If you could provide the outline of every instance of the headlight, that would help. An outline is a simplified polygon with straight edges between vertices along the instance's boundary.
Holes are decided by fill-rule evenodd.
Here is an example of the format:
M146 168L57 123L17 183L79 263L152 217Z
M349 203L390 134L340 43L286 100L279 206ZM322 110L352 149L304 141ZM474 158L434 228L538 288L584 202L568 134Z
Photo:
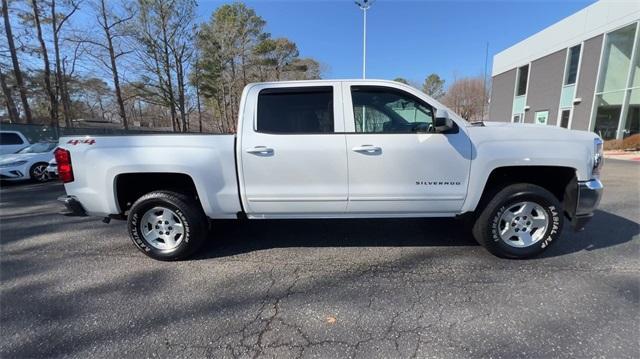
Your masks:
M603 151L603 142L601 138L598 137L594 139L594 153L593 164L592 175L599 175L604 162Z
M28 162L25 160L23 160L21 161L12 162L8 163L0 164L0 168L13 167L22 165Z

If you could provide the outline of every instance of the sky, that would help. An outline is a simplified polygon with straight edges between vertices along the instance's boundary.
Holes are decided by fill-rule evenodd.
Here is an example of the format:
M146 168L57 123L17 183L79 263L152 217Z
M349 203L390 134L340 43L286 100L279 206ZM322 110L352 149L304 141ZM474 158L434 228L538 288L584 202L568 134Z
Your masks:
M591 0L537 1L417 1L377 0L367 13L367 78L393 79L401 76L419 85L429 73L437 73L449 83L456 77L482 75L484 71L486 47L489 43L488 73L490 77L492 56L596 1ZM362 12L352 0L314 1L293 1L255 0L243 1L267 22L266 30L274 37L287 37L296 43L303 57L311 57L319 61L324 67L322 78L360 78L362 74ZM213 0L200 0L198 11L199 21L207 21L218 6L229 2Z

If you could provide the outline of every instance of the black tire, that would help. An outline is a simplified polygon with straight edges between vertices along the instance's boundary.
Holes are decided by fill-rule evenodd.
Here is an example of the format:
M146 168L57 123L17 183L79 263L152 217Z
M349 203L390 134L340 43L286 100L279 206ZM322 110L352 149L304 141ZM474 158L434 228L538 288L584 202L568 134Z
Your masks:
M191 255L202 245L206 238L208 230L208 220L199 203L194 199L179 193L167 191L155 191L142 196L134 203L129 212L127 221L130 238L139 250L151 258L164 261L171 261L185 259ZM167 208L175 214L176 222L181 222L184 234L175 248L167 249L158 248L145 238L142 232L142 226L147 225L141 223L145 213L157 207Z
M532 184L521 183L510 185L499 191L487 204L481 211L473 227L473 234L476 240L491 253L502 258L523 259L539 255L558 239L561 233L564 221L562 206L556 197L546 189ZM514 247L501 238L499 231L506 225L501 219L503 214L513 206L517 206L520 202L532 202L538 205L544 210L548 220L544 233L539 239L532 244L524 247Z
M48 164L47 162L40 162L32 165L29 171L30 179L33 181L41 183L47 182L51 179L47 170ZM44 175L37 173L38 170L41 170Z

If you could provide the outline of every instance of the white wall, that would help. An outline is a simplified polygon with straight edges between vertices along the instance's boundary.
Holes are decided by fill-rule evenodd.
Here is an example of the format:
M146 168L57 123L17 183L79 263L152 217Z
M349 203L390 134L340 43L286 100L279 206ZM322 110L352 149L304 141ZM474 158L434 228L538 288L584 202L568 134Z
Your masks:
M492 77L554 52L580 43L585 40L640 19L640 1L626 0L601 0L593 4L495 55L493 61Z

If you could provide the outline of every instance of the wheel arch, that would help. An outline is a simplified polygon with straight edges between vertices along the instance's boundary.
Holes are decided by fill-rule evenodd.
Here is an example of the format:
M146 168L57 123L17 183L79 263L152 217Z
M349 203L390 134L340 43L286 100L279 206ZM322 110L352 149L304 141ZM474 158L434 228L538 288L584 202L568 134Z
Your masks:
M480 211L500 189L508 185L518 183L527 183L537 185L549 191L557 198L560 203L564 203L568 187L572 183L576 181L577 169L572 167L544 165L526 166L519 166L502 166L494 168L488 175L483 183L481 195L477 196L474 203L469 203L469 208L476 212Z
M129 172L116 175L113 182L113 191L116 205L118 209L118 214L124 214L133 204L137 199L150 192L162 190L171 191L183 194L193 198L202 205L200 194L192 177L186 173L174 172Z

